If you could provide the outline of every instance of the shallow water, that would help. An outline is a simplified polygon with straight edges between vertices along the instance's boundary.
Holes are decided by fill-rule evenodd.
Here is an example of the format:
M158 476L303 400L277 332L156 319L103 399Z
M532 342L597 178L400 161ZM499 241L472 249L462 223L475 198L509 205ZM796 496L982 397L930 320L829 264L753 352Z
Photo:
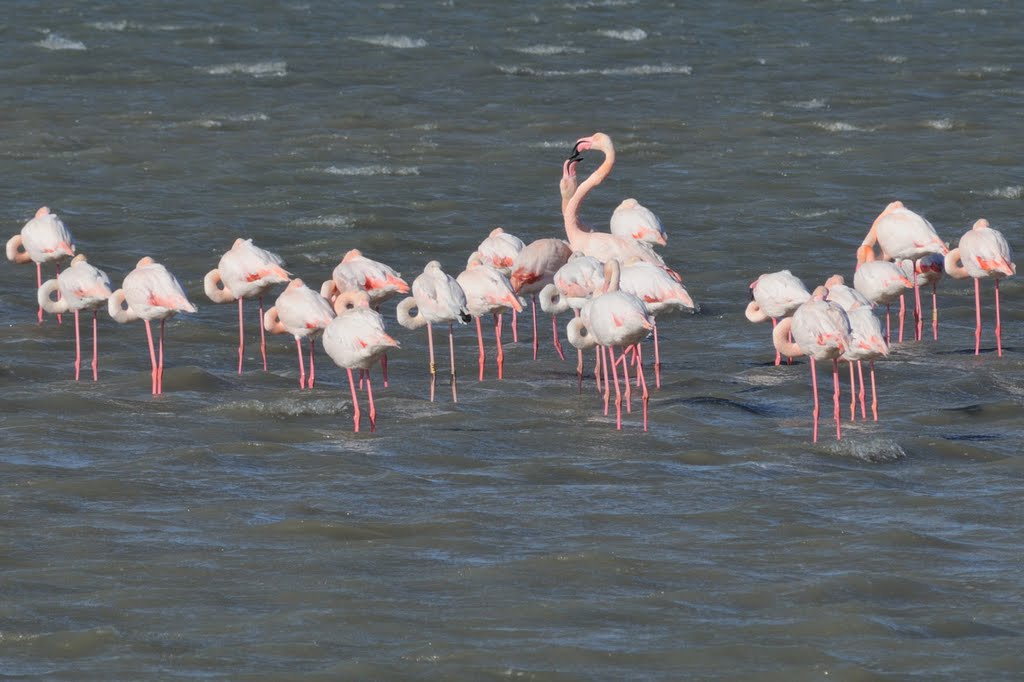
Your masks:
M855 248L884 204L900 198L952 242L982 216L1020 247L1021 169L1016 139L1023 100L1017 5L735 2L693 7L671 3L585 2L481 9L459 3L248 2L244 11L189 1L149 9L134 3L10 3L0 31L5 240L44 203L60 214L89 258L118 283L142 255L152 255L178 275L200 310L168 323L165 395L151 398L144 329L100 319L100 382L73 382L71 325L36 324L32 268L0 266L0 475L5 491L0 527L0 672L12 679L346 679L350 678L539 679L1017 679L1021 666L1020 414L1024 393L1022 290L1015 278L1001 283L1004 357L995 356L989 283L982 355L973 355L974 292L970 282L941 282L939 340L900 344L877 369L881 421L843 421L843 439L834 441L825 377L820 441L811 444L808 364L774 367L768 329L742 317L751 279L787 267L811 285L837 271L851 277ZM496 224L526 240L563 234L556 195L561 162L575 140L600 129L612 136L619 154L614 173L584 204L583 217L602 230L620 199L633 195L663 218L670 235L664 258L681 273L701 313L661 320L663 385L650 396L650 432L641 432L637 401L618 433L591 386L577 393L574 361L559 362L543 318L541 359L532 362L525 317L518 344L506 343L505 381L477 381L473 328L456 329L460 401L453 405L445 378L429 403L425 335L390 325L403 348L390 359L391 386L376 384L378 432L353 434L347 378L321 354L313 391L298 391L293 342L270 338L270 373L259 372L255 309L249 306L246 372L238 376L236 310L204 299L201 279L238 235L282 255L293 273L317 284L353 246L413 277L433 258L453 274Z

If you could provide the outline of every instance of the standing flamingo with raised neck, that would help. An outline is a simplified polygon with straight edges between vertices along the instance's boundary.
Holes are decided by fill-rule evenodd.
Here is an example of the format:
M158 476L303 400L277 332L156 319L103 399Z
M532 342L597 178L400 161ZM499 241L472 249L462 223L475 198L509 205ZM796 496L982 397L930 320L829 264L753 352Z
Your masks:
M946 255L948 248L938 236L930 222L918 214L906 208L901 201L894 201L887 205L875 220L857 252L858 266L876 259L874 248L876 244L881 248L883 260L913 260L916 266L918 260L930 254ZM921 314L920 288L915 277L913 285L915 296L915 340L920 340Z
M267 368L263 302L265 294L274 285L288 282L291 276L283 267L283 260L278 255L255 246L251 239L237 238L230 249L221 256L217 268L207 273L204 279L204 292L213 303L227 303L237 301L238 307L239 340L238 353L238 373L242 374L245 342L243 320L243 307L245 299L257 298L259 309L260 347L264 372Z
M841 307L825 300L827 292L824 287L818 287L813 293L811 299L797 308L793 315L782 320L773 331L773 341L777 350L784 355L791 357L807 355L810 359L814 400L813 417L813 441L817 442L819 407L816 372L816 361L829 360L833 361L833 398L837 440L841 439L841 420L839 406L838 360L850 345L850 325L848 317ZM788 340L791 332L794 341Z
M153 396L161 394L164 365L164 334L166 320L181 312L195 313L197 309L188 299L179 281L161 264L155 262L153 258L147 256L139 260L135 269L125 276L121 288L113 292L108 300L108 312L115 321L123 324L141 318L145 323L152 367L151 378ZM151 320L160 319L159 352L154 348Z
M263 320L264 329L273 334L290 333L296 341L299 369L299 389L312 389L315 381L315 337L322 332L335 316L334 310L329 302L317 292L311 289L300 279L293 279L278 297L274 305L265 312ZM309 366L308 381L303 358L302 339L309 337Z
M621 430L621 417L622 395L619 387L617 367L621 364L624 379L626 408L630 411L631 393L626 355L626 350L634 347L654 329L654 323L644 302L634 295L619 289L620 267L618 261L614 259L605 263L603 292L595 296L583 306L580 316L570 321L567 330L571 342L576 348L585 349L592 342L603 348L602 359L604 366L603 372L605 384L604 399L606 416L608 412L610 390L608 379L610 372L615 384L616 400L616 428ZM647 431L647 412L649 395L643 373L642 363L638 359L637 370L642 393L643 411L643 429ZM621 357L616 357L615 347L622 348Z
M370 298L365 291L339 292L334 304L337 315L324 329L322 342L325 351L338 366L346 370L352 396L354 432L359 432L360 422L360 411L352 369L360 370L360 386L365 381L368 404L368 414L371 433L376 429L376 412L369 370L386 351L399 346L398 342L386 333L383 318L378 312L370 309Z
M61 313L72 310L75 318L75 343L76 355L74 364L76 381L80 379L81 356L81 346L79 316L80 310L91 310L93 317L93 341L92 368L94 381L98 380L98 329L97 314L99 309L105 307L112 293L110 280L106 273L89 264L84 254L78 254L72 260L70 267L58 275L56 279L46 280L38 290L38 301L41 308L50 313ZM55 291L60 293L59 300L53 300L52 295Z
M36 263L37 277L37 289L42 286L42 263L52 262L56 264L57 274L60 274L60 262L66 258L74 256L75 246L70 232L56 214L51 213L45 206L38 209L34 217L23 226L19 234L12 236L6 244L6 257L12 262L21 264L31 262ZM43 320L43 308L40 304L37 315L40 325ZM58 313L58 324L62 320Z
M751 300L745 311L745 315L750 322L760 323L771 319L774 331L780 319L792 315L798 307L809 300L811 295L801 280L795 276L788 270L762 274L750 284ZM781 364L781 354L776 350L775 365Z
M646 244L635 239L621 237L610 233L587 231L581 226L579 212L582 202L591 191L608 177L615 163L615 150L611 139L603 133L595 133L594 135L579 139L573 149L573 154L567 163L578 159L582 152L590 150L598 151L604 154L604 159L598 168L582 182L564 205L563 212L564 226L569 243L573 251L578 251L604 262L614 259L624 262L632 258L636 258L663 268L676 279L680 280L679 275L665 266L663 259Z
M421 274L412 283L412 296L404 299L399 304L397 310L398 323L410 330L426 325L428 334L428 345L430 361L430 401L434 402L436 383L436 369L432 329L432 324L447 323L449 328L450 372L453 402L457 402L457 392L453 327L455 320L465 325L471 318L467 306L466 296L458 282L443 271L437 260L428 262Z
M493 316L495 328L497 379L503 379L503 354L500 316L507 311L522 312L522 304L515 293L509 280L503 273L478 258L471 258L465 270L457 276L456 280L465 294L468 312L475 318L478 339L479 359L479 381L483 381L484 375L485 355L481 317L488 314Z
M971 229L960 238L958 247L950 251L945 258L945 270L952 278L963 279L971 276L975 281L976 324L975 337L975 354L980 354L980 341L982 328L981 317L980 282L984 278L993 279L995 288L995 333L997 344L997 354L1002 357L1000 307L999 296L999 279L1015 275L1016 267L1012 260L1010 248L1000 231L991 228L988 221L982 218L976 221Z

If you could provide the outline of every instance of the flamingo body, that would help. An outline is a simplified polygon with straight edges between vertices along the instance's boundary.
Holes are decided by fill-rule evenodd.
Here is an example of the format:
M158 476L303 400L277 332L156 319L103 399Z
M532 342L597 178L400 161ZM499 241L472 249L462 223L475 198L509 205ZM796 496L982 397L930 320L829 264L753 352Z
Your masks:
M647 243L665 246L667 243L667 234L659 218L651 211L632 198L626 198L614 211L610 220L610 230L611 234Z

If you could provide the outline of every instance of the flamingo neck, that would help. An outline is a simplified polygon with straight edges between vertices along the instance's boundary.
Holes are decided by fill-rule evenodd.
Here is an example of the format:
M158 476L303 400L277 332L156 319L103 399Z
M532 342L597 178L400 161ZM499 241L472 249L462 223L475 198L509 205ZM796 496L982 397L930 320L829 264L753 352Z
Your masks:
M798 357L805 354L796 343L789 340L793 320L790 316L780 321L775 328L772 336L774 346L779 353L788 357Z
M232 302L237 299L230 290L224 283L220 274L219 269L214 269L207 273L204 279L204 292L210 300L216 303L221 303Z
M590 191L602 182L610 173L615 161L615 154L614 147L606 146L599 149L605 153L604 161L584 182L579 185L575 192L564 205L563 212L564 223L567 237L571 245L575 251L587 232L581 228L579 220L579 208L583 200Z
M956 279L964 279L970 276L966 269L962 264L960 256L960 248L958 247L949 251L944 257L944 267L946 274Z

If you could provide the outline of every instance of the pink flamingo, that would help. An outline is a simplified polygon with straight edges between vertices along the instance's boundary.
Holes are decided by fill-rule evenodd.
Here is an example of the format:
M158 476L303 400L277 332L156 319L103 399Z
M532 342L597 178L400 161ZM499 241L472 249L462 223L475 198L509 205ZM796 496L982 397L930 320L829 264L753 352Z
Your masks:
M571 309L577 317L581 309L593 295L604 290L604 264L592 257L577 252L572 254L567 262L554 273L551 283L544 286L538 296L543 311L554 316ZM582 349L577 348L577 365L578 387L582 392L583 363ZM595 378L600 381L600 354L595 365Z
M516 294L530 297L533 317L533 357L536 361L538 346L536 312L537 296L544 287L553 281L554 274L568 261L573 249L562 239L544 238L530 243L517 255L513 264L510 281ZM554 346L559 356L564 360L564 355L559 341L556 327L554 333ZM553 325L557 324L553 317Z
M478 258L485 264L493 267L507 278L510 277L515 257L525 246L524 242L516 236L506 232L503 228L496 226L480 244L467 261L467 265L474 257ZM511 326L513 333L513 342L518 342L517 316L518 312L513 309ZM497 332L500 336L502 323L502 313L498 313L497 318Z
M481 317L488 314L493 315L495 326L497 376L499 380L503 378L503 352L501 337L500 315L509 310L522 312L522 304L516 295L508 278L501 271L477 258L471 258L465 270L457 276L456 280L465 294L467 311L475 318L478 339L479 357L479 380L483 381L485 357Z
M434 402L436 382L436 369L432 330L432 324L447 323L449 327L450 371L453 401L457 403L456 372L454 357L454 346L453 325L456 320L465 325L471 318L467 306L465 293L455 279L443 272L440 264L437 260L428 262L423 271L414 281L412 287L412 296L402 300L397 307L397 317L400 324L409 329L415 329L427 325L431 380L430 391L430 401Z
M857 252L858 265L871 261L876 260L874 248L876 243L881 247L883 260L912 260L916 263L920 259L930 254L946 255L948 248L938 236L930 223L921 216L908 209L899 200L889 204L875 220ZM913 285L915 296L915 340L920 340L921 316L920 289L915 279Z
M627 198L616 207L610 219L610 232L614 235L646 243L663 246L667 244L667 234L659 218L651 211L642 205L634 198Z
M891 333L890 310L891 303L901 296L905 289L914 285L904 274L900 267L890 261L867 261L857 267L854 276L854 288L874 304L886 305L886 332L885 337L886 343L891 343ZM901 329L902 327L902 312L901 314Z
M354 432L359 433L360 412L352 369L360 370L360 385L364 376L369 408L370 431L375 432L376 415L369 370L386 351L399 346L398 342L386 333L383 318L378 312L370 309L370 298L365 291L339 293L335 303L337 315L324 329L322 342L324 350L338 366L346 370L350 386L354 416Z
M604 290L583 305L580 316L570 321L566 329L571 344L582 350L594 344L603 348L602 359L605 388L604 394L605 414L608 414L610 389L608 380L609 368L615 384L616 400L616 428L621 430L621 415L622 395L619 387L617 367L620 363L623 371L627 411L630 411L631 393L625 349L635 346L653 330L654 323L644 302L635 296L619 289L620 267L618 261L614 259L605 263ZM643 413L643 429L647 431L647 411L649 395L643 375L642 364L638 362L638 376L642 391ZM620 357L616 358L615 347L624 348Z
M645 243L631 238L626 238L610 233L587 231L580 225L579 208L583 201L592 189L603 182L611 172L615 161L615 151L611 139L603 133L597 133L578 140L573 151L573 156L567 161L567 165L576 160L581 152L589 150L601 151L604 155L603 162L576 190L564 205L563 212L564 223L567 237L573 251L578 251L604 262L614 259L624 262L632 258L648 262L665 269L678 281L679 275L665 266L664 260Z
M774 330L777 326L779 319L792 315L798 307L809 300L811 295L801 281L788 270L762 274L750 284L751 301L747 306L745 313L748 320L754 323L759 323L770 319ZM775 361L777 367L781 361L781 355L777 350Z
M264 316L263 303L264 295L273 285L288 282L291 276L283 267L283 260L277 255L253 245L252 239L237 238L230 249L221 256L217 268L208 272L204 278L204 292L213 303L229 303L237 300L239 331L238 362L238 374L242 373L245 340L243 328L243 305L245 299L258 298L259 309L260 347L263 363L263 371L267 370L265 331L262 321Z
M42 263L52 262L56 264L58 276L60 272L59 265L61 261L74 255L75 247L71 234L57 215L52 213L45 206L38 209L34 217L25 224L19 234L12 236L6 244L6 256L11 262L20 263L35 262L37 271L37 290L42 284ZM37 321L41 324L43 320L43 308L40 304ZM58 322L62 321L58 313Z
M635 295L646 304L654 324L652 334L654 342L656 388L660 388L661 367L657 319L664 312L688 310L694 313L696 305L683 285L674 279L663 269L643 261L634 261L621 268L619 286L622 291Z
M834 385L833 398L837 440L841 439L841 424L839 406L838 360L850 345L850 324L847 316L840 306L825 301L826 289L818 286L810 300L800 306L791 317L787 317L778 324L773 332L773 341L777 351L789 357L808 355L810 360L814 398L813 421L813 441L817 443L819 408L816 373L816 361L831 360L833 364L833 379ZM791 332L794 341L787 340Z
M188 299L180 283L165 267L147 256L139 260L135 268L125 276L121 288L113 292L108 300L108 313L119 324L141 319L145 322L151 362L152 394L157 395L162 393L164 331L166 320L180 312L195 313L197 309ZM155 351L151 322L160 319L159 354Z
M37 296L40 306L48 313L63 313L69 310L74 311L75 321L75 380L79 381L81 361L81 345L79 319L79 310L91 310L93 315L93 347L92 366L94 382L98 379L97 322L97 311L105 306L112 293L110 280L106 273L89 264L84 254L78 254L72 259L70 267L58 275L56 279L47 280L39 287ZM54 291L59 292L59 300L53 300L51 296Z
M314 358L315 336L321 333L335 316L335 311L327 300L317 292L311 289L300 279L293 279L277 298L274 305L264 313L263 324L266 331L275 334L289 333L293 336L297 345L299 369L299 389L312 389L315 381L315 369ZM302 339L309 337L309 369L308 382L303 358Z
M944 273L944 257L939 254L930 254L918 260L916 264L910 261L903 261L899 264L904 274L909 279L915 276L917 287L922 287L930 285L932 289L932 320L933 340L938 340L938 321L937 284L941 279ZM917 336L922 337L922 320L919 316L917 321L918 325ZM901 325L900 334L901 340L903 333L901 316ZM901 313L903 302L901 295Z
M409 286L400 273L384 263L365 257L359 249L352 249L344 255L342 260L334 269L331 280L324 282L320 293L332 303L340 292L365 291L368 295L371 307L379 312L382 304L396 295L409 293ZM380 357L384 387L388 387L387 356L386 351Z
M854 388L854 363L856 363L860 381L859 395L862 415L862 419L866 419L865 392L862 361L868 360L870 364L870 374L872 398L872 412L874 421L878 421L877 400L874 366L874 360L886 357L889 351L888 345L884 339L879 318L874 314L870 307L857 307L846 311L851 328L850 343L841 357L850 364L851 394L851 421L855 418L856 404L856 392Z
M999 298L999 278L1015 275L1016 267L1012 260L1010 248L1000 231L991 228L986 219L979 219L974 223L973 227L960 238L958 246L945 256L945 271L952 277L959 279L970 277L975 279L975 299L976 307L975 354L980 354L981 320L980 281L984 278L993 279L995 288L995 332L998 356L1002 356L1000 311Z

